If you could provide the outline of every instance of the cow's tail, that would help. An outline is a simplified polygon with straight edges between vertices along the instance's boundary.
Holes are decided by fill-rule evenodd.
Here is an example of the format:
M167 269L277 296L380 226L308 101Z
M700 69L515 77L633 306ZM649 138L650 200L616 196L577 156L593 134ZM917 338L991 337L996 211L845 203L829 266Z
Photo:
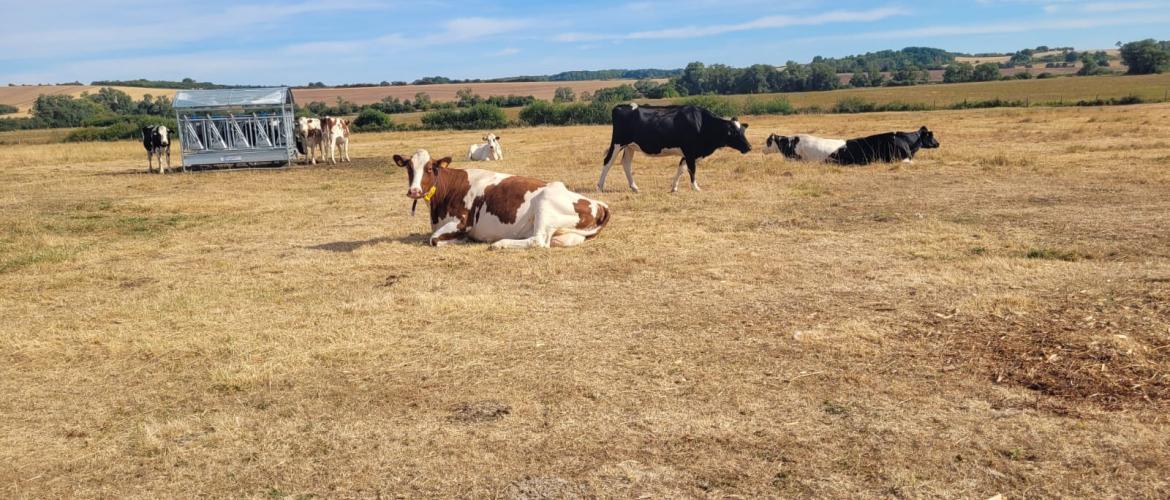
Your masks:
M617 148L615 143L611 143L607 149L605 157L603 161L603 166L609 165L612 158Z

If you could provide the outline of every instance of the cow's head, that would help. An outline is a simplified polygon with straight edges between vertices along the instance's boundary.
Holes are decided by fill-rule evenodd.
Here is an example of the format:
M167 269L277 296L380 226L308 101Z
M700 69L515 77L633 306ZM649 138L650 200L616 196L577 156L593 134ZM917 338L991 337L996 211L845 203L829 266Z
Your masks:
M494 160L498 161L503 159L502 147L499 141L499 136L489 132L483 139L488 145L491 150L490 157Z
M736 117L729 121L725 122L726 130L726 145L739 151L744 154L750 152L752 148L750 143L746 137L747 124L741 124Z
M919 129L919 137L920 147L926 149L932 149L941 147L939 143L934 136L933 132L924 126Z
M800 140L798 136L789 137L772 134L767 138L766 147L763 154L773 154L778 153L789 159L800 159L796 152L796 147Z
M160 145L169 145L169 130L166 126L159 125L155 132L157 138Z
M405 169L408 175L408 197L416 200L424 197L435 184L435 180L438 176L441 169L450 166L452 158L448 157L433 161L428 151L421 149L408 158L400 155L394 155L393 160L400 167Z
M315 118L301 117L296 120L295 133L303 137L310 135L310 132L321 129L321 121Z

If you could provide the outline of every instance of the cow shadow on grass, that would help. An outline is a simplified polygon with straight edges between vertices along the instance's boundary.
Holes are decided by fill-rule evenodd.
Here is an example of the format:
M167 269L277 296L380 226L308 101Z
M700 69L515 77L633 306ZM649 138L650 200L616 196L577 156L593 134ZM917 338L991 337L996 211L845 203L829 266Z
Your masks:
M340 253L351 253L364 247L393 242L408 244L424 244L428 239L428 235L422 234L416 234L400 237L380 237L364 240L331 242L305 247L303 247L312 250L319 250Z

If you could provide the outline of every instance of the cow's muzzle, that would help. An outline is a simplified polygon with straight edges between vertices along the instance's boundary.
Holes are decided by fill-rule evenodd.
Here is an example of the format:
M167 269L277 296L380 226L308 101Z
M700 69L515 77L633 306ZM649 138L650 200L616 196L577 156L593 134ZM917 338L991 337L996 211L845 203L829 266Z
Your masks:
M424 195L422 190L418 188L409 188L407 195L408 197L415 200L423 198Z

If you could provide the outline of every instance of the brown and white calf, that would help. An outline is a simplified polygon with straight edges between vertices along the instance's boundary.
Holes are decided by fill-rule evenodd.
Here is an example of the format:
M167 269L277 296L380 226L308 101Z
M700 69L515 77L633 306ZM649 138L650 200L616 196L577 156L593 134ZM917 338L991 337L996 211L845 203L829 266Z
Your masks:
M317 161L317 151L321 152L322 161L324 160L323 145L323 135L321 119L302 117L297 120L294 133L298 152L306 156L305 161L315 165Z
M347 162L351 161L348 154L349 137L350 133L349 127L350 121L345 119L329 117L325 117L321 122L323 135L324 147L332 164L336 164L336 149L341 148L343 161ZM323 160L326 154L322 154Z
M451 157L433 160L428 152L420 149L410 157L394 155L395 163L406 170L409 184L407 196L417 202L421 199L428 204L433 232L428 242L434 246L471 241L491 243L491 249L566 247L578 245L598 234L609 222L610 212L606 204L569 191L561 181L549 183L536 179L476 169L450 169Z

